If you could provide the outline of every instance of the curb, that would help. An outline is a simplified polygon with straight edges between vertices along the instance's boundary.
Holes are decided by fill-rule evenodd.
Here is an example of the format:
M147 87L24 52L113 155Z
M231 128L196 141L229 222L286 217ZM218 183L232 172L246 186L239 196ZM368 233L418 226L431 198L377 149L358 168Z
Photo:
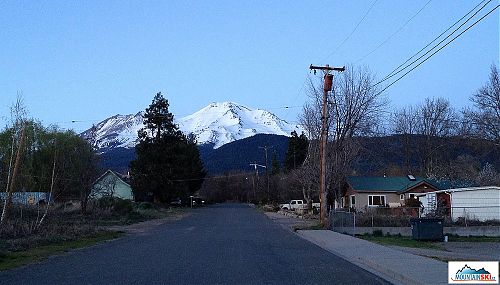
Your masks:
M360 258L354 259L346 256L328 247L322 243L314 239L310 239L304 235L302 229L295 232L298 236L314 244L335 255L368 271L392 283L399 284L404 284L425 285L425 283L413 279L401 274L398 272L379 265L369 260L364 259Z

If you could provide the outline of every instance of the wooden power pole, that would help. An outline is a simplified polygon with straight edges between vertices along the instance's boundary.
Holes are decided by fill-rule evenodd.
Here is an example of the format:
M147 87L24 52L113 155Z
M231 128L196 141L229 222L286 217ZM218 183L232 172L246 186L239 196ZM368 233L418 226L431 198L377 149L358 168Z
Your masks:
M264 149L265 151L265 162L266 174L267 190L266 197L268 201L266 202L269 202L270 196L270 187L269 178L269 174L268 167L269 169L268 162L268 149L273 147L271 145L270 147L266 145L264 146L259 146L260 149Z
M323 71L324 75L323 93L322 112L321 120L322 120L321 136L320 141L320 187L319 191L320 205L320 222L323 226L327 226L327 210L326 187L326 153L328 137L328 108L327 104L328 92L332 90L333 84L333 75L329 72L334 71L343 72L345 69L345 67L338 68L327 65L323 66L314 66L311 64L309 68L314 71L315 74L317 70Z

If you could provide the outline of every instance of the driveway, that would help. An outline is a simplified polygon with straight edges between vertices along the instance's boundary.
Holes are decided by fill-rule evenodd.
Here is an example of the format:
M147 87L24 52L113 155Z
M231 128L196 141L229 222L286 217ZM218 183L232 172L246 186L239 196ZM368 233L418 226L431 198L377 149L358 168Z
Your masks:
M116 240L47 259L39 263L8 271L0 272L0 284L205 284L388 284L384 280L304 240L270 220L262 213L244 204L223 204L194 210L187 218L158 226L148 231L130 235Z

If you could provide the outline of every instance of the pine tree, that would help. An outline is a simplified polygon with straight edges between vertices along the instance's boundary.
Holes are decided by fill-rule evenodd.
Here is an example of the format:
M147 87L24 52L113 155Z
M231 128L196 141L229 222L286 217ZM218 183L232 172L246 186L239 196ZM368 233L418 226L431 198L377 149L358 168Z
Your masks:
M287 151L285 157L285 171L289 171L298 167L303 163L307 155L308 148L309 142L307 138L303 132L299 137L296 131L292 131Z
M280 162L278 160L276 152L273 153L272 162L272 166L271 175L276 175L280 173L281 169Z
M136 148L137 158L131 162L131 182L136 200L153 200L157 202L167 202L176 197L186 197L198 190L205 175L202 163L196 143L192 138L187 138L174 123L174 115L168 111L169 105L168 100L158 92L144 114L145 127L138 132L140 141Z
M170 136L179 137L179 138L183 136L174 122L174 118L173 114L169 112L169 104L167 99L162 96L161 92L158 92L154 97L151 105L147 108L143 117L144 119L145 129L141 129L139 132L139 137L141 140L152 139L152 137L148 137L148 135L153 136L155 140L159 140L163 136ZM151 133L149 135L147 132L148 129Z

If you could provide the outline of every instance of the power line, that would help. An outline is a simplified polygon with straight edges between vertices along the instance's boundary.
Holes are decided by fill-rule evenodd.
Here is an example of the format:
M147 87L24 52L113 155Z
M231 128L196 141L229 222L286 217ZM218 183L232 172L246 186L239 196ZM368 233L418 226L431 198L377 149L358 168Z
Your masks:
M377 2L379 0L374 0L367 11L365 13L358 23L356 25L349 35L336 47L334 51L333 51L329 54L322 60L320 61L324 61L326 60L335 54L349 39L356 31L357 29L364 20L369 13Z
M356 63L363 60L372 54L385 44L394 36L398 33L416 17L432 0L430 0L423 6L411 17L397 30L388 37L382 42L374 49L365 55L361 58L355 61Z
M383 81L390 76L395 72L401 67L417 55L428 47L434 42L447 32L453 27L461 21L479 6L484 2L487 0L483 0L472 9L466 14L443 32L440 35L435 38L424 47L417 52L404 62L401 64L385 77L384 78L381 82Z
M171 182L185 182L205 180L212 180L229 178L234 177L251 176L249 171L249 173L234 174L230 175L220 176L215 176L200 178L194 178L176 179L168 180ZM36 178L40 179L49 180L52 178L48 176L33 175L23 174L18 176L27 178ZM57 177L57 174L54 179L57 181L79 182L82 180L76 179ZM147 175L143 173L142 173L138 173L138 175Z
M379 92L376 94L378 95L382 93L401 79L418 67L441 50L463 34L467 31L485 18L489 15L500 6L500 5L497 5L491 10L486 14L479 19L468 27L463 31L453 38L448 42L437 50L427 57L425 59L409 70L397 79L388 85Z
M486 0L484 0L479 4L477 5L470 11L459 20L456 22L432 41L423 48L416 53L402 64L400 65L383 79L372 86L375 86L393 77L402 72L416 62L425 56L445 41L461 28L474 17L493 0L490 0L485 4L477 11L457 28L451 33L425 53L410 63L405 66L404 68L400 69L399 68L404 65L413 58L417 55L424 50L439 38L463 19L473 11Z

